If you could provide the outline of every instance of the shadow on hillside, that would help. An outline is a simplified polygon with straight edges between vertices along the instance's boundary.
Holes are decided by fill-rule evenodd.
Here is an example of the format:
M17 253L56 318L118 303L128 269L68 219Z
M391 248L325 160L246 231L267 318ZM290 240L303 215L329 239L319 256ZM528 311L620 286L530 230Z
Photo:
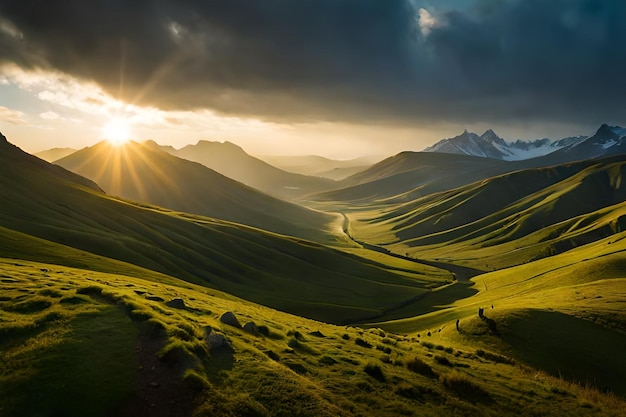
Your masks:
M506 324L501 330L501 339L510 346L512 355L518 360L534 367L545 370L555 376L590 385L602 390L611 391L622 396L626 396L626 381L623 376L626 375L626 358L623 354L623 348L626 344L626 334L601 326L589 320L580 319L563 313L538 310L525 310L508 315Z
M223 348L212 351L210 357L204 364L207 376L212 383L221 383L227 376L227 372L233 369L235 360L233 351L227 348Z

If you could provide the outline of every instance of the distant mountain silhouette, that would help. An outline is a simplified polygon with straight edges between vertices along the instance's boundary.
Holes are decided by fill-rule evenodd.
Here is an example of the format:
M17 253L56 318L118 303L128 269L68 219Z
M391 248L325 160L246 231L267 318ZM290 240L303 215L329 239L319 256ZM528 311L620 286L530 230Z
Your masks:
M76 151L76 149L70 148L53 148L51 149L45 150L41 152L35 153L34 155L48 162L53 162L66 156Z
M292 156L274 155L266 155L264 156L259 156L259 158L285 171L308 175L323 177L336 180L340 180L364 170L383 158L366 157L362 157L346 160L337 160L315 155L296 155Z
M274 232L308 238L321 236L332 217L306 208L277 199L240 183L214 171L203 165L170 155L151 144L129 143L119 149L104 141L91 147L85 148L57 161L58 165L91 179L97 183L109 194L185 212L204 215L257 227Z
M335 182L330 179L297 174L280 169L248 154L240 147L230 142L215 142L202 140L194 145L188 145L178 150L171 148L167 149L161 148L172 155L202 164L228 177L255 188L271 195L282 198L295 198L302 195L327 189L333 188Z
M387 203L409 201L417 197L463 185L511 170L516 163L489 158L454 154L406 151L386 159L363 171L338 182L339 189L317 194L312 198L319 200L378 202L384 201Z

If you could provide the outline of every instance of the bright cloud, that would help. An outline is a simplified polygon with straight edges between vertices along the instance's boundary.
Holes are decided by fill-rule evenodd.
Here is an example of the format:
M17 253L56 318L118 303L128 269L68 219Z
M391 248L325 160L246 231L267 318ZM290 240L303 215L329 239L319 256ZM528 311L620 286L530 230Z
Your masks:
M17 125L27 123L24 119L24 113L20 111L14 110L0 105L0 121L8 123Z
M431 15L426 9L420 8L418 11L418 23L421 31L424 36L428 35L432 29L438 26L438 22L436 18Z
M50 111L42 113L39 115L42 119L49 120L56 120L60 118L60 115L54 112Z

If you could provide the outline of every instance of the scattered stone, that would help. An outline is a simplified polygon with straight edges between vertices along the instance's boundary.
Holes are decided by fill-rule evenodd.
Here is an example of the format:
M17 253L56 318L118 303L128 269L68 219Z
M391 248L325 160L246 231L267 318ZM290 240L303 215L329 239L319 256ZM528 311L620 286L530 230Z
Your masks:
M214 351L222 349L227 349L232 350L232 346L230 342L226 337L226 336L222 334L217 332L211 331L205 338L209 351Z
M221 316L220 321L225 324L241 329L242 327L235 315L235 314L229 311L228 311Z
M180 309L186 309L186 307L183 299L179 298L175 298L167 302L166 305L173 308Z
M155 382L151 382L150 385L151 387L155 387L155 388L159 386L159 383Z
M248 322L243 326L243 330L251 334L257 335L259 332L258 328L254 322Z
M260 325L259 327L258 325L258 332L263 335L265 336L269 336L270 335L270 331L268 327L269 326L264 325Z
M152 301L156 301L160 302L164 301L164 299L158 296L151 295L147 295L144 297L148 300Z

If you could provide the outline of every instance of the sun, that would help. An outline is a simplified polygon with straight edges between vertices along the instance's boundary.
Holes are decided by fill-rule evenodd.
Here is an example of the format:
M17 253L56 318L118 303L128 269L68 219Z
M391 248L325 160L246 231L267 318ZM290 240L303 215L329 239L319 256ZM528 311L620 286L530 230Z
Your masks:
M112 145L117 147L126 144L130 140L131 130L131 123L128 119L120 118L112 118L102 129L102 131L105 139Z

